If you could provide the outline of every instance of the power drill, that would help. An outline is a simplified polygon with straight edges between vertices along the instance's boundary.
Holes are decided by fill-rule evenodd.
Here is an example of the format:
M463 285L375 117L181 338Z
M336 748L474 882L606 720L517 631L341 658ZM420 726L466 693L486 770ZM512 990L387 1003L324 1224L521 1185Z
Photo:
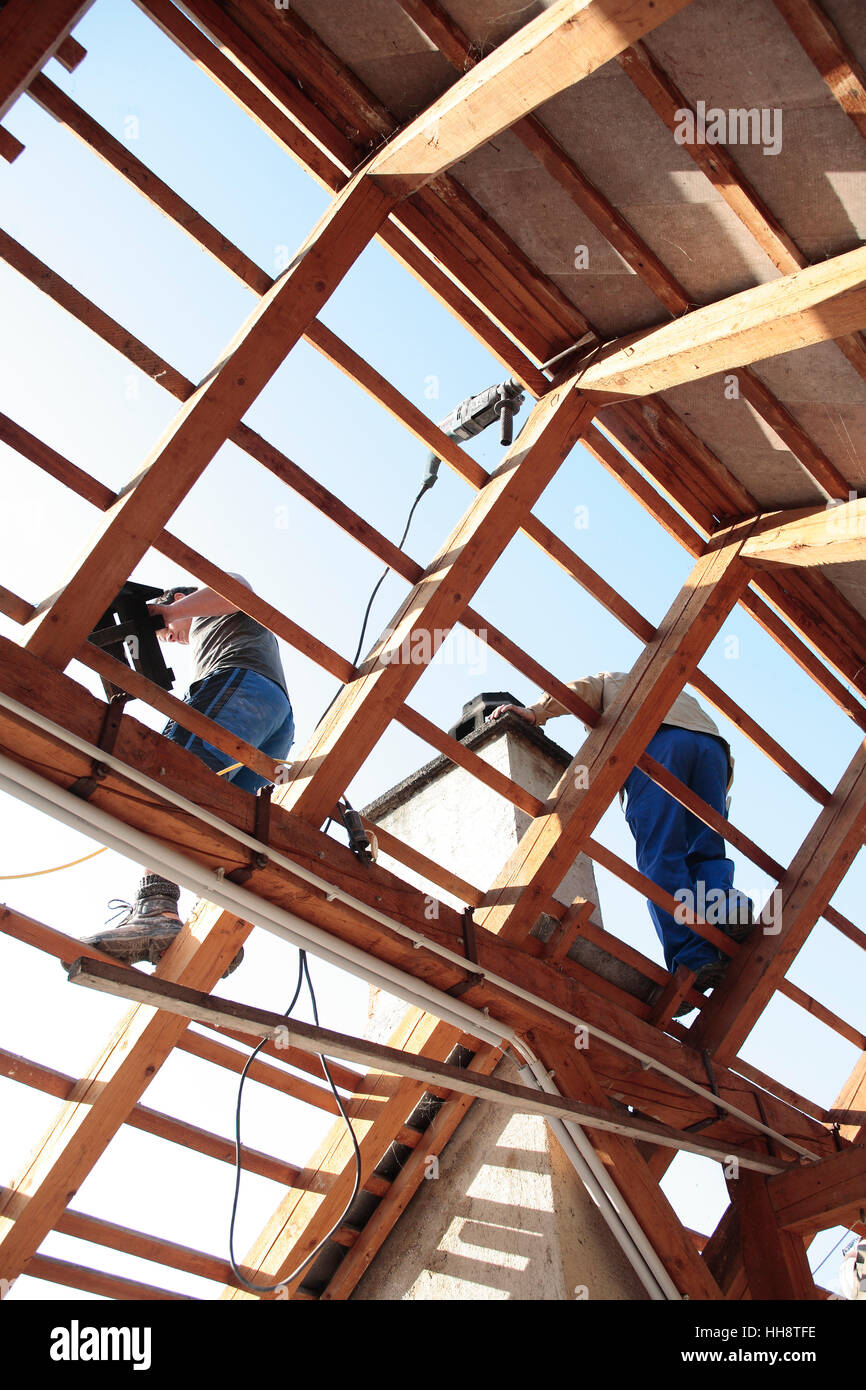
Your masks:
M439 428L452 439L462 441L478 435L499 417L500 423L500 443L505 446L510 445L513 437L513 418L519 411L524 401L524 391L512 378L465 400L444 420L440 423Z

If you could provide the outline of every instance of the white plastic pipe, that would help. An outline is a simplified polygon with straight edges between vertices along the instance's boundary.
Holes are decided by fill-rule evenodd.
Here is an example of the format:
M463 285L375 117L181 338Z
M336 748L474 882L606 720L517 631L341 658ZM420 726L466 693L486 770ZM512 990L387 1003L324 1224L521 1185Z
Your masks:
M580 1126L575 1121L557 1119L548 1121L576 1172L595 1201L607 1223L652 1300L680 1300L681 1296L660 1259ZM552 1096L561 1094L541 1062L524 1042L518 1040L513 1046L528 1062L520 1071L521 1080Z
M574 1029L585 1028L589 1034L614 1047L680 1084L716 1107L720 1106L755 1130L803 1156L815 1160L819 1157L811 1150L773 1129L703 1086L601 1029L481 966L473 967L488 982L568 1023ZM261 842L192 802L126 763L8 696L0 694L0 705L98 761L106 763L124 777L136 782L151 793L194 816L257 852L262 850ZM338 900L412 942L413 946L425 949L465 970L467 963L465 956L436 943L299 865L272 847L267 846L268 858L324 893L328 900ZM321 941L315 952L327 959L334 960L331 948L333 938L306 922L231 884L225 884L226 889L243 893L242 901L253 905L252 916L247 908L248 919L283 921L303 930L311 940ZM218 896L213 884L221 881L221 870L214 874L182 856L178 856L188 883L195 886L209 900L225 906L224 897ZM175 854L159 842L130 827L124 827L124 831L157 849L148 849L141 862L158 867L156 854ZM396 972L398 979L414 982L396 992L411 1002L416 1002L417 983L413 977ZM448 1015L435 1011L451 1021L456 1011L452 997L426 986L442 1002L441 1007L449 1010ZM347 960L352 952L367 963L370 957L345 943L340 944ZM104 835L113 836L116 821L107 815L102 825ZM15 770L22 766L9 759L2 759L14 781ZM275 924L271 929L298 945L297 939ZM63 790L46 781L52 793L58 795ZM377 966L382 973L393 970L380 961ZM82 805L80 798L71 797L73 807Z
M371 958L354 946L331 937L309 923L234 884L145 833L117 821L107 813L4 755L0 755L0 788L91 838L96 830L101 841L124 856L132 856L198 890L205 899L264 926L297 947L314 949L317 955L410 1002L499 1048L504 1040L528 1060L527 1083L552 1094L560 1094L532 1052L507 1025L491 1026L488 1016L430 986L424 985L383 961L371 966ZM558 1135L574 1167L595 1201L651 1298L680 1297L661 1266L662 1274L672 1292L663 1291L665 1285L655 1272L661 1263L579 1126L569 1123Z

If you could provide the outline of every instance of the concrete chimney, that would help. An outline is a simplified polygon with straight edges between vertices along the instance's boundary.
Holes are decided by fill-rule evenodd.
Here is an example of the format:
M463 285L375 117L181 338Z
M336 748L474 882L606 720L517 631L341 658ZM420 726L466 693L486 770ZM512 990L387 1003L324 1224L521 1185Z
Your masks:
M450 1141L352 1295L361 1299L591 1299L640 1299L647 1296L590 1197L542 1118L513 1113L489 1102L476 1101ZM495 879L531 818L442 756L424 766L363 810L365 816L483 891ZM507 692L486 692L469 702L451 733L492 766L541 799L546 799L572 759L541 731L512 715L494 724L486 721L497 704L519 702ZM644 998L648 982L597 947L580 940L571 953ZM578 895L597 904L591 921L603 927L592 862L579 854L555 895L568 904ZM371 990L369 1037L387 1042L408 1007L393 996ZM461 910L465 904L383 854L379 861L435 898ZM430 1096L419 1107L422 1128L431 1119L438 1102ZM515 1067L506 1058L495 1075L519 1083ZM552 929L551 919L540 919L534 933L544 936Z

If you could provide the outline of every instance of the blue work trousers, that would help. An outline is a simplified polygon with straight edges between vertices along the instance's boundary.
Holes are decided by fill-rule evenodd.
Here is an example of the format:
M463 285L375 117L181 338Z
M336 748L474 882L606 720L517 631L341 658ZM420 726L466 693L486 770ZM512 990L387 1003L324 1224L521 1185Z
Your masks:
M270 679L244 667L217 671L192 685L185 699L186 703L275 760L283 760L287 755L293 742L294 726L291 704L284 690ZM237 761L171 720L162 731L165 735L191 751L215 772ZM226 776L236 785L252 793L267 784L266 779L243 767Z
M725 854L725 840L636 768L626 781L626 819L635 839L637 868L662 889L684 901L684 889L689 895L687 902L709 920L711 915L701 910L704 902L737 901L737 910L744 911L748 900L733 889L734 864ZM729 758L723 743L713 736L664 725L648 744L647 752L725 818ZM701 965L721 959L721 953L669 913L649 901L648 908L663 948L667 968L673 972L680 964L696 971ZM713 924L721 927L727 919L725 907L714 915Z

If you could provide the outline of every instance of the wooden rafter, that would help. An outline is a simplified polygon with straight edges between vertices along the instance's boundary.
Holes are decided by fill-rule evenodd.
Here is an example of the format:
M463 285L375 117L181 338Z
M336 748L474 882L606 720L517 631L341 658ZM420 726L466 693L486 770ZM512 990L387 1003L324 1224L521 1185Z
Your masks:
M866 558L866 500L854 499L835 507L811 508L769 514L762 517L744 548L744 558L753 564L767 568L796 566L805 567L861 562Z
M8 0L0 13L0 120L10 108L43 66L63 44L72 29L89 9L94 0L42 0L35 8L29 0Z
M420 128L414 127L392 139L383 155L375 161L375 177L386 189L409 193L448 168L495 135L615 57L623 48L687 6L689 0L558 0L498 48L429 107Z
M615 1037L625 1038L685 1079L703 1086L706 1078L702 1062L637 1018L571 980L542 959L512 947L479 928L479 959L486 970L526 988ZM424 897L376 866L361 867L349 851L275 806L272 818L272 842L294 861L317 872L326 867L328 876L372 907L380 900L421 936L454 949L462 940L459 916L442 905L435 924L424 916ZM207 862L236 863L240 854L232 841L232 827L253 828L251 799L202 768L195 758L124 715L118 735L117 755L148 774L155 769L163 786L203 798L227 823L224 834L203 828L195 833ZM102 702L79 691L73 708L74 682L0 641L0 676L4 690L17 697L36 688L38 707L78 737L91 741L99 732ZM328 931L375 953L380 950L411 974L420 971L443 989L463 979L463 969L418 955L406 938L384 939L387 934L355 919L339 907L293 886L290 901L302 903L305 916ZM169 844L190 815L131 799L113 788L114 774L102 782L99 795L106 808L123 822L140 829L156 829ZM50 767L60 754L49 736L30 732L0 713L0 742L18 758L34 757ZM552 1022L541 1007L519 1005L505 987L477 986L479 1004L488 1004L512 1026ZM783 1105L773 1124L789 1133L800 1135L820 1153L826 1146L826 1133L804 1116ZM286 901L287 872L273 865L256 875L257 892ZM741 1110L751 1089L748 1083L718 1071L719 1093ZM60 786L70 784L89 760L65 751L56 775ZM694 1119L706 1111L705 1101L688 1101ZM642 1082L634 1076L630 1082L643 1097ZM600 1043L597 1055L603 1060L608 1050ZM617 1060L611 1051L610 1064L617 1074ZM167 969L164 978L176 977L177 971Z
M866 323L866 251L861 248L697 310L673 322L617 342L600 352L581 375L580 388L588 394L611 399L652 394L720 372L735 368L853 331Z
M691 1030L699 1043L722 1061L737 1053L807 938L819 915L823 912L862 843L866 822L866 745L861 745L839 782L828 805L823 810L802 843L779 887L780 900L776 916L781 928L774 936L763 932L753 934L731 966L723 982Z
M780 272L787 274L806 267L809 261L754 188L725 148L696 138L682 146ZM692 106L642 42L621 52L618 58L620 65L647 101L673 133L677 131L682 112L692 110ZM861 376L866 378L866 344L858 331L838 339L839 348ZM762 385L757 378L752 377L751 384L755 390Z
M583 56L590 70L604 60L605 45L615 52L628 25L611 21L621 20L620 9L628 9L628 21L633 22L632 38L684 5L685 0L665 6L651 3L624 6L619 0L560 0L517 38L525 40L522 50L519 43L512 43L513 59L503 49L481 66L483 72L468 74L437 106L440 120L430 141L430 112L395 139L380 154L375 155L356 184L337 196L335 207L352 196L352 189L381 176L402 195L416 187L418 180L431 180L427 186L404 208L406 228L429 229L434 254L451 255L450 238L456 244L455 263L470 261L476 247L483 247L483 274L475 278L476 291L485 283L491 292L487 298L483 293L479 302L485 307L477 313L466 310L477 331L480 325L481 337L504 346L487 316L498 311L500 303L505 313L502 322L512 330L514 323L525 315L525 328L521 325L514 348L506 348L511 357L519 356L532 339L536 347L548 341L551 333L561 333L568 342L568 328L580 320L576 312L563 305L562 296L548 288L537 306L533 304L534 283L530 286L519 266L507 274L512 277L495 310L492 285L503 258L507 259L506 242L496 228L472 225L475 210L457 186L440 187L439 159L442 168L486 137L483 132L494 127L497 121L507 123L511 104L537 104L538 92L559 89L575 32L583 41ZM661 696L666 698L668 685L683 688L678 672L675 682L669 669L685 654L687 667L698 660L694 648L702 648L715 620L722 621L732 602L743 595L742 576L745 556L732 548L727 567L721 577L714 574L713 564L725 542L712 541L708 553L697 564L697 575L710 574L712 594L702 595L701 602L694 605L698 637L694 637L683 614L677 616L675 603L672 617L673 637L667 619L657 631L576 558L568 547L562 547L557 538L527 515L532 502L529 484L518 499L516 507L511 508L510 498L500 506L501 497L496 492L503 470L498 470L493 476L472 476L473 467L461 450L449 449L449 458L480 490L465 523L471 540L465 569L461 569L465 537L458 528L454 547L460 557L452 567L452 557L446 553L441 557L441 567L421 572L419 567L402 555L382 536L341 504L338 499L317 490L314 483L283 458L275 466L271 449L260 439L247 440L248 451L302 491L305 487L323 509L333 508L341 525L390 562L416 588L397 618L405 620L404 629L396 636L398 644L403 630L411 645L411 634L430 630L423 626L440 620L441 630L447 630L457 613L469 627L480 627L483 617L466 606L466 589L476 585L489 567L488 549L495 536L503 543L522 525L544 549L580 582L586 581L588 587L650 644L643 660L649 668L639 662L635 673L636 689L658 708L667 708ZM591 1018L606 1020L613 1036L635 1037L654 1055L671 1055L665 1048L675 1047L679 1055L678 1065L683 1065L692 1077L699 1066L697 1055L680 1025L672 1025L672 1035L681 1041L676 1046L671 1039L663 1039L655 1030L644 1006L636 1005L619 991L603 982L594 993L592 974L552 953L533 941L516 953L507 944L508 932L501 942L489 932L479 931L482 955L495 962L504 980L530 982L539 991L536 1002L523 1000L519 1005L501 985L494 987L483 982L472 997L486 1002L485 1007L501 1008L513 1025L529 1031L538 1044L538 1054L549 1064L561 1067L561 1075L567 1079L569 1094L578 1093L589 1103L609 1107L608 1092L627 1096L640 1112L655 1114L661 1123L682 1128L708 1117L693 1088L669 1079L662 1088L642 1076L632 1078L615 1047L600 1046L593 1059L593 1071L588 1070L571 1048L567 1029L551 1027L551 1013L545 1014L544 1000L559 1001L559 1007L574 1010L584 1003ZM350 683L341 711L325 734L323 765L328 769L325 777L319 775L319 769L301 787L296 809L302 809L314 821L330 811L328 792L345 786L353 768L363 759L366 734L358 736L353 699L356 697L380 733L392 718L397 718L541 821L542 806L510 780L489 770L479 773L480 758L459 746L403 704L405 698L401 677L363 683L371 674L369 663L360 672L350 669L345 660L257 599L251 600L255 613L275 624L275 630L289 632L299 648ZM105 1143L115 1127L123 1121L131 1097L140 1078L133 1067L117 1080L122 1067L114 1074L116 1060L110 1057L104 1070L95 1071L90 1095L104 1082L108 1099L89 1130L74 1109L67 1114L68 1133L53 1133L48 1141L53 1150L37 1176L31 1172L25 1187L6 1197L7 1207L0 1206L0 1252L4 1249L2 1213L8 1217L13 1209L28 1214L35 1205L36 1214L17 1247L13 1237L6 1245L18 1267L27 1263L33 1237L38 1242L38 1229L50 1212L57 1209L63 1183L72 1183L88 1170L87 1165L94 1156L93 1150ZM715 1281L708 1272L714 1268L709 1260L700 1261L689 1233L684 1232L656 1186L663 1169L655 1160L649 1165L638 1154L633 1142L616 1134L604 1141L607 1160L612 1161L616 1177L646 1232L654 1239L665 1263L674 1273L679 1288L691 1297L719 1297L721 1280ZM153 499L140 487L145 478L141 476L118 498L106 497L107 490L57 456L55 473L109 512L104 540L120 541L120 548L125 553L117 575L124 568L123 579L136 560L131 558L141 540L168 545L170 553L183 564L186 560L193 566L192 573L210 573L218 582L226 582L216 567L161 529L174 507L205 465L207 458L189 464L189 476L179 482L180 490L163 517ZM739 1253L744 1255L753 1297L772 1286L765 1280L756 1234L766 1226L768 1244L779 1254L787 1285L797 1296L811 1297L811 1283L803 1274L804 1261L801 1236L779 1230L769 1202L769 1188L763 1182L746 1186L736 1199L738 1221L729 1224L740 1243ZM679 501L683 487L705 529L713 531L716 521L752 511L750 494L725 470L708 450L699 448L694 459L688 461L689 433L667 408L661 409L661 427L667 438L675 442L678 451L677 463L683 463L683 478L687 480L672 493ZM80 568L67 591L36 609L4 590L0 596L3 606L21 621L32 620L35 639L33 648L61 667L68 658L80 652L80 641L88 633L84 600L85 581L94 576L87 572L88 561ZM321 916L321 905L309 903L292 876L265 875L260 890L265 896L277 893L280 902L286 898L304 912L311 910L311 920L325 921L334 933L352 939L352 932L372 952L381 951L383 959L399 960L410 974L416 972L444 988L453 980L456 968L433 956L428 961L421 952L413 953L404 941L390 939L351 917L344 921L335 908ZM258 98L251 98L261 120L270 127L273 110L278 110L287 142L289 126L294 129L298 111L305 103L308 131L319 141L321 158L318 160L324 180L335 188L355 163L359 145L363 145L365 135L359 130L354 141L343 136L345 153L349 156L342 172L333 163L329 154L334 135L329 102L323 111L318 104L318 94L295 93L282 107L274 104L266 91L271 80L285 85L285 76L270 59L263 60L266 80L262 83L260 72L254 80L242 75L244 82L258 91ZM234 914L216 909L199 917L191 932L188 929L164 963L169 978L178 971L192 984L197 972L212 973L214 965L229 959L249 928ZM60 787L66 787L81 759L80 751L66 745L62 737L45 736L27 726L27 721L0 711L0 742L14 759L25 760L40 751L51 769L49 781ZM219 804L221 814L227 815L225 833L197 824L194 819L186 826L184 839L193 838L195 853L201 857L201 862L212 863L215 854L217 862L223 862L230 847L232 817L237 824L248 825L246 809L231 788L219 786L213 804ZM342 359L339 364L370 390L388 398L398 417L405 420L408 406L360 359L353 360L348 350L311 317L302 331L327 353ZM605 743L603 725L596 767L603 779L609 774L609 765L618 758L630 766L639 750L640 715L634 717L634 711L621 710L621 728L614 726L611 743ZM309 1248L309 1227L298 1241L280 1225L280 1213L257 1245L257 1267L288 1269L302 1248ZM213 430L201 453L212 452L233 432L227 424L237 400L229 389L223 394L217 389L197 420ZM825 1129L814 1116L787 1114L786 1107L793 1102L782 1094L769 1098L775 1116L785 1115L786 1133L806 1138L813 1144L812 1153L827 1153ZM525 653L502 632L491 627L491 645L525 673L560 694L561 682ZM832 853L833 871L843 872L854 840L853 820L840 827L827 825L820 838L816 852ZM66 1272L54 1268L59 1262L46 1262L42 1256L30 1256L32 1273L52 1267L55 1276L74 1285L108 1293L112 1281L94 1272L67 1266ZM343 1245L361 1248L353 1263L356 1274L362 1271L364 1254L377 1248L376 1241L383 1237L393 1216L401 1209L401 1197L395 1195L369 1240L356 1242L354 1232L337 1232L335 1239ZM33 663L31 652L21 653L24 674L9 675L8 688L34 705L44 704L41 679L34 678L37 668L47 671L42 663ZM155 736L145 737L127 716L118 747L129 752L134 747L144 766L150 766L157 745ZM132 1047L142 1068L146 1055L152 1067L160 1065L163 1047L172 1045L168 1032L156 1030L139 1038L141 1045ZM831 496L844 496L846 480L818 452L812 457L812 473ZM764 399L756 377L753 394L764 411L778 409L780 425L787 431L781 438L798 439L799 448L808 455L810 442L777 403ZM156 802L147 803L144 810L132 810L141 825L152 832L158 828L162 833L172 830L172 814ZM721 1067L717 1069L721 1097L735 1093L742 1098L749 1095L759 1113L764 1102L742 1077L735 1077ZM176 373L170 388L187 402L176 429L182 433L186 416L196 412L202 391L207 389L207 381L196 391ZM177 1045L185 1045L212 1063L234 1065L226 1054L230 1050L210 1039L194 1041L180 1039ZM188 759L175 762L174 749L170 756L168 786L176 773L186 774L186 781L195 792L210 794L210 785L215 780L204 772L189 779ZM790 995L838 1028L847 1036L862 1044L863 1036L856 1028L848 1027L799 990ZM368 236L380 232L393 247L403 234L397 228L385 226L388 209L384 204L370 213ZM340 74L336 61L332 70L325 74L341 91L340 101L350 102L360 95L360 84L350 74ZM380 140L394 135L389 115L370 102L364 110L370 130L378 130ZM47 707L53 717L58 717L64 678L55 671L47 673ZM452 950L456 940L456 925L449 918L429 930L430 944L448 945ZM792 583L790 593L795 603L808 607L827 595L819 576L813 592ZM122 777L116 769L98 795L122 819L126 808L121 813L116 794ZM549 164L553 161L565 178L574 176L559 165L557 153L534 126L531 140L535 141L537 152ZM811 899L805 905L806 889L792 889L792 902L798 915L797 930L802 927L816 905ZM831 626L830 644L846 644L844 615L838 609L826 623ZM592 926L581 919L579 908L563 916L561 941L568 937L569 931L585 927L588 936ZM301 821L293 821L294 830L309 862L315 832ZM376 1144L390 1142L405 1131L400 1131L395 1108L380 1132ZM742 1132L742 1117L737 1122L726 1120L715 1130L720 1142L728 1143ZM817 330L818 338L832 336L842 320L833 316L828 324L825 300L816 301L824 320ZM90 742L98 722L98 702L81 701ZM471 121L466 132L460 128L457 87L467 96ZM376 880L397 896L401 912L416 910L407 897L400 897L401 886L383 878ZM577 808L577 830L572 823L568 832L585 838L594 816L583 810L585 824L580 828L580 808ZM301 1195L301 1207L313 1215L312 1226L325 1219L322 1210L314 1212L309 1192ZM529 911L526 898L508 924L518 937L524 928L520 925L520 913ZM347 870L345 859L333 870L336 882L348 872L349 882L354 882L353 869ZM278 288L265 283L256 288L264 299L277 298ZM740 837L741 847L770 863L759 847ZM80 60L73 43L64 45L69 66ZM294 139L296 149L304 151L302 158L309 157L310 138ZM429 422L414 422L420 437L436 432ZM193 9L219 9L210 0L192 0ZM218 253L225 264L237 250L225 244ZM141 1297L165 1297L165 1291L142 1287ZM348 755L348 775L343 779L337 764L341 756ZM35 77L35 93L46 92L46 79ZM123 1281L114 1281L116 1296L136 1296L123 1290ZM83 1156L70 1154L76 1140L82 1137ZM242 356L227 364L233 372L245 366ZM572 393L571 408L576 412L575 421L586 405L575 405L576 393ZM532 378L535 392L547 389L544 379ZM459 303L453 291L442 287L448 303ZM550 859L563 855L563 845L554 843ZM133 1015L127 1023L132 1030L125 1042L137 1038ZM430 145L441 139L443 146L428 159ZM134 350L143 352L142 360L156 360L138 343ZM109 575L105 589L115 590L117 576ZM247 51L254 57L259 45L251 38ZM607 854L590 839L586 847L600 854ZM776 978L775 988L784 988L789 995L793 988ZM834 813L838 792L826 807L827 814ZM420 0L406 0L406 10L420 7ZM442 272L431 268L426 275L434 282ZM544 399L536 412L537 421L550 401ZM225 78L228 87L237 90L238 78ZM857 719L856 702L849 698L849 712ZM249 275L249 267L238 262L242 279ZM260 354L251 351L250 361L258 368ZM414 1173L418 1177L418 1149L413 1153ZM851 302L846 305L844 323L850 323ZM592 201L592 190L582 188L580 195ZM26 1206L22 1204L22 1193L31 1182ZM595 214L602 220L606 212L599 202ZM73 724L79 718L80 710L68 711ZM829 800L816 782L819 801ZM566 16L571 20L559 34L554 26L565 23ZM642 371L652 373L655 363L643 364ZM803 1219L807 1225L815 1223L815 1212ZM415 254L404 243L403 250L409 260ZM629 243L633 255L640 255L640 246ZM176 214L183 216L182 200L176 202ZM593 362L590 371L604 364L604 357ZM860 293L859 287L848 291L848 300ZM344 1277L342 1288L350 1287L350 1272ZM827 908L825 898L817 905L817 913ZM162 0L154 0L154 9L165 9ZM20 736L25 741L21 749L12 740ZM205 225L205 240L216 230ZM665 267L648 267L650 276ZM318 42L316 61L322 58L322 47ZM288 813L277 807L277 820ZM618 860L614 872L627 868ZM730 1055L723 1047L718 1057L727 1058ZM683 527L673 524L681 540ZM653 887L644 882L638 884L642 890ZM460 1119L457 1108L454 1109L454 1124ZM135 499L145 498L139 511ZM123 1238L140 1236L141 1233L126 1233ZM555 462L545 458L542 469ZM328 257L328 272L333 270L333 261ZM751 326L760 336L761 324ZM856 933L853 924L847 924L849 932ZM857 653L852 652L852 663L856 665ZM706 352L705 341L696 346ZM508 513L507 525L503 524L503 513ZM525 80L528 92L519 89ZM614 345L611 356L623 345ZM623 236L622 229L615 229L616 236ZM302 1082L296 1090L306 1093ZM348 1169L341 1170L341 1184ZM485 507L490 504L490 515L485 515ZM548 866L549 877L553 878L554 870ZM525 465L516 471L527 474ZM128 537L134 528L135 542ZM805 311L815 307L810 300ZM526 373L526 362L521 363L521 370ZM233 384L229 379L224 384L228 389ZM461 592L449 593L449 586ZM744 1227L751 1226L748 1238ZM304 1297L295 1287L295 1296ZM535 369L529 364L529 377ZM73 634L77 632L76 643L72 643ZM532 465L538 467L538 455ZM233 65L230 59L219 60ZM253 399L257 389L253 382ZM0 670L4 654L0 653ZM545 354L537 352L537 360ZM528 452L532 456L532 440ZM595 1101L587 1093L594 1092ZM436 167L428 172L427 165ZM326 739L333 734L332 743ZM333 253L341 261L340 253Z
M566 1097L552 1097L529 1088L493 1078L480 1078L470 1069L414 1057L403 1050L289 1019L284 1015L254 1008L167 981L156 981L113 963L85 960L75 962L69 976L71 982L177 1014L192 1021L241 1027L272 1039L285 1036L291 1044L315 1055L322 1054L376 1067L386 1073L495 1102L515 1111L576 1121L586 1128L706 1155L722 1163L735 1157L741 1165L765 1173L784 1172L784 1163L747 1147L738 1147L708 1136L694 1136L639 1117L617 1115L609 1106L594 1106Z
M27 639L27 647L60 667L68 663L148 547L222 445L387 215L391 200L363 176L338 195L315 230L299 250L289 270L262 299L238 334L183 408L149 460L118 497L89 546L87 552L61 590L42 609Z
M693 307L690 295L615 206L611 204L558 143L537 116L529 116L517 122L510 130L574 201L597 230L674 316L681 316ZM739 368L742 394L831 497L847 498L849 486L836 468L770 390L751 370ZM400 7L461 73L477 63L471 42L436 0L399 0ZM787 272L809 264L788 239L781 268ZM628 54L640 57L653 70L656 66L642 44L618 56L628 72ZM675 129L675 112L683 110L683 98L671 107L671 122ZM710 154L710 165L718 168ZM722 185L730 188L730 177Z
M782 1228L805 1231L849 1224L852 1219L863 1221L863 1213L866 1208L866 1147L862 1145L846 1149L809 1167L793 1169L788 1173L773 1178L766 1186L777 1222Z
M852 121L862 137L866 140L866 75L837 28L817 0L772 0L776 7L820 73L836 100Z
M291 36L276 45L282 67L269 75L259 70L255 86L240 68L261 53L243 30L210 0L188 0L191 11L221 47L210 41L165 0L139 0L142 7L238 100L280 140L280 123L272 118L277 107L259 99L265 90L291 111L296 89L285 73L292 71L306 91L323 91L323 106L330 110L337 101L343 126L357 130L359 140L375 143L396 124L292 11L282 12L280 28ZM424 216L412 220L412 235L450 270L450 280L395 227L386 225L382 237L399 258L536 394L547 387L515 343L530 344L532 326L541 321L543 284L531 263L513 243L503 248L493 278L478 278L482 257L477 245L465 256L458 249L453 218L446 237L432 238L429 223L431 207L424 203ZM545 328L544 346L527 348L548 357L551 348L576 340L586 325L581 315L560 295L559 316ZM857 686L862 662L850 659L850 635L865 625L835 590L835 602L844 606L848 638L826 655ZM773 587L772 598L819 649L825 650L828 636L809 622L802 625L809 609L787 587L784 592ZM763 625L820 682L821 664L763 605ZM818 476L831 495L848 496L811 440L802 462ZM532 290L532 307L516 312L501 300L501 288L518 276ZM672 476L674 497L694 515L694 499L680 480L686 473L686 458L680 450ZM708 449L678 420L689 447L719 474L727 473ZM823 685L849 713L854 703L845 687L830 678ZM459 215L489 226L489 219L463 195ZM641 499L658 519L664 500L654 493L655 500ZM758 511L755 505L739 510L722 509L715 514L732 517ZM310 149L298 157L315 172L315 148L309 140ZM341 137L333 123L328 132L328 149L338 148ZM655 450L650 461L649 473L665 486L656 469L661 457ZM621 407L616 407L616 433L619 444L624 442ZM252 12L244 20L263 41ZM790 271L807 263L805 257L785 263ZM664 434L668 435L674 412L668 412ZM768 402L755 377L756 392L767 406ZM783 436L792 448L795 438L788 429ZM706 530L713 530L712 514L706 514ZM232 52L241 66L224 60ZM479 313L476 301L485 303L487 313ZM498 325L505 324L511 337L507 339ZM455 281L470 292L457 291ZM401 205L406 213L414 204ZM782 420L770 421L776 429Z
M354 675L348 664L244 587L164 531L157 546L315 660L342 677ZM487 785L533 816L541 813L542 803L405 705L395 718ZM645 754L638 763L650 776L770 874L780 878L784 868L702 802ZM469 608L462 619L492 645L591 726L597 722L597 712L585 707L572 691L530 659ZM0 436L97 505L110 506L112 494L0 416ZM739 726L790 775L824 805L831 797L780 749L774 752L773 742L707 678L697 672L692 683ZM595 859L666 910L673 910L670 897L596 842L589 839L584 849ZM370 544L371 531L333 495L304 487L304 494L339 522L345 512L347 532ZM201 735L270 777L270 768L259 768L260 756L219 728L211 735L207 720L199 717ZM171 716L179 712L173 698L131 671L121 682ZM860 1034L785 981L780 988L830 1025L859 1043ZM420 568L382 538L370 548L412 580L421 576ZM468 901L481 902L481 895L426 861L425 875ZM271 467L276 453L243 425L234 438ZM78 657L118 682L124 670L85 644ZM864 947L864 934L835 909L827 908L824 917L857 944ZM419 869L419 855L386 833L398 861ZM730 944L712 929L696 923L694 930L730 953ZM287 479L301 472L286 460ZM643 622L640 635L653 636L655 629ZM644 962L638 969L654 971L650 962Z
M765 1181L760 1175L741 1169L735 1178L728 1178L728 1188L737 1216L744 1271L753 1300L810 1300L816 1295L802 1237L779 1228Z
M412 688L477 589L592 418L592 406L577 394L572 380L553 390L540 402L499 468L493 473L370 652L358 677L346 686L296 762L293 778L277 793L279 803L317 824L326 818ZM417 659L416 633L426 637L424 657Z
M0 1266L6 1279L15 1279L28 1264L44 1238L53 1227L109 1141L130 1114L144 1090L187 1027L184 1020L138 1007L132 1010L59 1113L33 1158L14 1182L8 1195L0 1200ZM205 925L199 942L188 929L158 969L160 973L172 970L172 976L211 989L227 968L251 927L235 919L235 932L208 933Z

